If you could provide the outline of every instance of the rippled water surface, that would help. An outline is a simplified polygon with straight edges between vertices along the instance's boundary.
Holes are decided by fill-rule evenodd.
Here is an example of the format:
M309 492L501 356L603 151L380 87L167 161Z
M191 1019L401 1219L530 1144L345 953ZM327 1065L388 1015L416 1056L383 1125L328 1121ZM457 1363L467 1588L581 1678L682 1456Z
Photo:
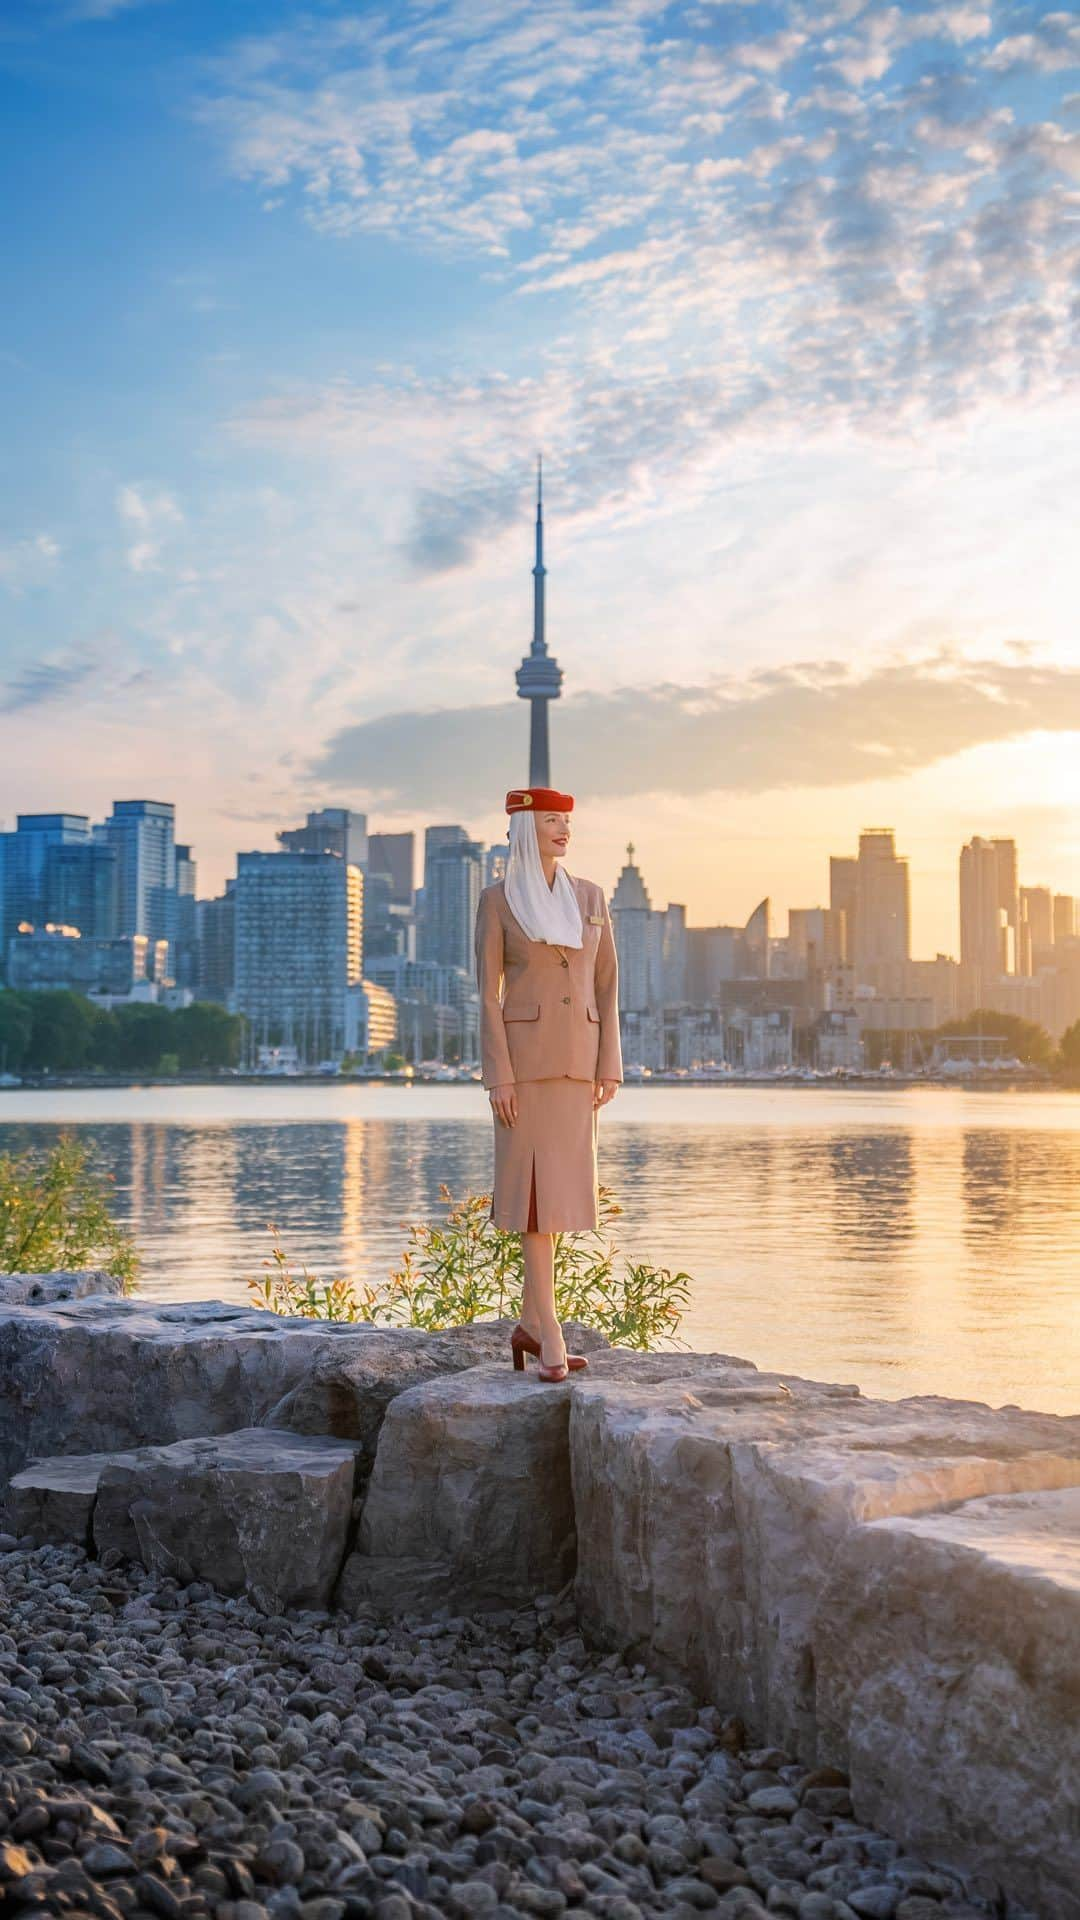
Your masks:
M600 1118L600 1172L624 1207L619 1240L626 1250L693 1275L693 1300L680 1332L691 1347L743 1354L761 1365L847 1381L887 1396L933 1391L1066 1412L1080 1412L1080 1095L925 1089L791 1089L624 1088ZM490 1181L491 1125L486 1098L478 1087L279 1086L0 1093L0 1150L43 1144L69 1125L93 1137L143 1255L143 1291L152 1296L243 1298L267 1251L266 1222L276 1220L294 1263L371 1280L385 1275L405 1243L401 1221L437 1217L440 1187L486 1189Z

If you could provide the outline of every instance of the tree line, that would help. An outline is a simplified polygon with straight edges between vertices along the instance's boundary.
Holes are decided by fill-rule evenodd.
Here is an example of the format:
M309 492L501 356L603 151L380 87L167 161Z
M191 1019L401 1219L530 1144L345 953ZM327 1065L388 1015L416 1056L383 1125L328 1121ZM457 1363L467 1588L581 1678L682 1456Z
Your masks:
M245 1023L242 1016L230 1013L218 1004L197 1002L175 1010L152 1003L136 1003L107 1009L70 990L23 993L0 988L0 1073L104 1071L194 1072L236 1066L240 1063Z

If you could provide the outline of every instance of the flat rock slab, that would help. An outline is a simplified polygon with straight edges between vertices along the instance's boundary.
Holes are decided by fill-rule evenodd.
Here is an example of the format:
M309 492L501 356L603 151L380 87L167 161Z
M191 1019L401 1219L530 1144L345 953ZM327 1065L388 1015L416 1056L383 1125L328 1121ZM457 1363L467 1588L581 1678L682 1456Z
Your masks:
M99 1473L92 1534L99 1555L114 1548L150 1569L186 1582L202 1578L223 1592L247 1592L265 1613L278 1613L289 1607L325 1607L342 1566L350 1524L356 1471L356 1449L351 1443L260 1428L140 1450L107 1463Z
M700 1368L701 1356L667 1352L648 1355L609 1349L592 1355L589 1368L558 1383L541 1383L533 1366L518 1374L508 1365L488 1365L427 1381L398 1395L387 1408L363 1507L356 1548L346 1562L336 1601L347 1612L366 1604L393 1613L451 1602L476 1606L519 1604L562 1587L574 1573L576 1546L568 1432L570 1403L580 1381L613 1382L633 1377L669 1392L688 1368ZM719 1355L717 1363L746 1370L739 1377L752 1383L751 1364Z
M42 1273L22 1273L0 1274L0 1305L43 1305L95 1296L119 1296L122 1292L122 1283L117 1277L102 1270L56 1270Z
M330 1323L280 1317L267 1311L215 1301L159 1303L94 1295L50 1304L0 1305L0 1487L30 1459L77 1452L122 1450L260 1425L333 1434L371 1449L386 1406L395 1393L423 1378L508 1355L511 1320L482 1322L434 1336L419 1329Z
M5 1524L16 1537L30 1536L39 1544L74 1543L88 1550L92 1545L92 1520L101 1475L106 1466L135 1459L134 1455L102 1453L58 1457L34 1462L13 1478L4 1503Z
M822 1755L849 1767L859 1817L880 1817L901 1841L964 1869L990 1898L1001 1892L1051 1920L1080 1920L1080 1488L978 1498L947 1512L881 1520L852 1530L837 1557L816 1636Z
M632 1649L692 1679L709 1697L739 1711L757 1739L789 1749L811 1764L817 1759L816 1634L822 1595L839 1545L853 1527L885 1516L924 1513L988 1494L1080 1484L1080 1420L931 1397L886 1402L864 1399L856 1390L779 1375L728 1378L705 1356L701 1373L683 1378L676 1396L665 1386L583 1381L571 1403L570 1448L578 1543L576 1595L583 1623L612 1646Z

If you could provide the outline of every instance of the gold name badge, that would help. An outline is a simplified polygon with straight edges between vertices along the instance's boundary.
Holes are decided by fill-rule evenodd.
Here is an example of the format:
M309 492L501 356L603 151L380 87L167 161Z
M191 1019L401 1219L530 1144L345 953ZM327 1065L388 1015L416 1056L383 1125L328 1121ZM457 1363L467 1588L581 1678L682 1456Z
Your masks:
M588 923L594 925L603 925L603 915L591 914L588 917Z

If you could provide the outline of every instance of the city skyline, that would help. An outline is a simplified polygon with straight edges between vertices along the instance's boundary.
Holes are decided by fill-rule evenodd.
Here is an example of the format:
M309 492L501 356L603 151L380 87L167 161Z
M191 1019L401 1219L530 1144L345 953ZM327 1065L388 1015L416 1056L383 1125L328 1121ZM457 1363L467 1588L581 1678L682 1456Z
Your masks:
M764 890L786 907L826 904L828 856L884 820L911 864L913 952L960 951L956 851L973 837L1018 839L1025 883L1080 895L1080 568L1072 522L1080 459L1071 319L1080 23L1051 6L778 6L427 4L395 17L377 6L158 0L12 0L0 31L0 99L14 196L0 360L10 438L0 488L0 822L74 804L102 819L115 793L172 793L209 894L221 889L236 848L272 851L276 826L327 803L364 810L388 833L458 819L488 843L503 835L502 793L527 773L528 715L511 682L530 640L534 449L544 447L547 640L566 678L551 717L551 777L578 795L569 864L610 886L633 837L657 899L684 901L695 924L744 922Z
M690 926L734 929L755 919L764 905L771 907L771 940L803 939L798 923L807 915L843 909L847 913L851 951L861 964L920 957L912 931L919 876L893 827L863 826L847 835L856 851L830 852L817 898L798 901L782 898L761 873L754 901L746 913L700 921L686 902L666 895L665 906L680 906ZM1020 942L1020 922L1030 911L1039 941L1046 945L1080 934L1080 900L1051 878L1031 879L1014 835L987 837L973 832L954 852L953 882L957 898L958 939L954 948L939 948L921 958L946 957L992 970L990 952L998 953L1001 973L1027 973L1033 958L1033 945ZM241 861L256 862L270 853L316 853L331 847L365 872L366 886L385 875L387 898L423 897L431 885L432 855L437 885L440 853L469 851L481 865L501 850L502 840L486 841L461 823L424 823L414 837L412 889L391 882L397 859L368 873L368 845L403 838L366 818L327 804L309 812L306 827L278 823L270 846L260 849L235 846L221 886L207 883L197 845L177 842L174 891L208 906L239 876ZM155 816L166 816L172 846L179 808L174 800L111 798L109 818L94 824L91 812L52 808L40 815L19 807L8 828L0 816L0 836L13 833L17 817L30 844L36 827L48 827L47 839L62 837L69 844L58 853L102 855L119 827L154 825ZM138 912L124 904L123 858L112 912L123 931L144 930L173 944L179 930L163 902ZM964 922L975 891L966 875L973 854L989 858L995 879L975 910L983 917L977 936L990 944L985 952L976 949ZM877 931L869 942L855 933L854 901L860 870L870 875L869 898ZM665 890L655 882L648 852L630 840L619 850L628 857L619 870L647 874L658 913ZM3 924L4 847L0 843L0 928ZM471 952L463 948L453 963L471 972ZM156 848L150 854L152 877L161 886ZM996 876L1004 857L1011 877L1003 885ZM609 896L618 890L618 873L603 883ZM90 881L79 874L80 899ZM46 871L43 854L38 857L42 879ZM1061 911L1067 902L1070 909L1067 925ZM998 908L1007 916L997 929ZM884 871L884 885L873 876Z

